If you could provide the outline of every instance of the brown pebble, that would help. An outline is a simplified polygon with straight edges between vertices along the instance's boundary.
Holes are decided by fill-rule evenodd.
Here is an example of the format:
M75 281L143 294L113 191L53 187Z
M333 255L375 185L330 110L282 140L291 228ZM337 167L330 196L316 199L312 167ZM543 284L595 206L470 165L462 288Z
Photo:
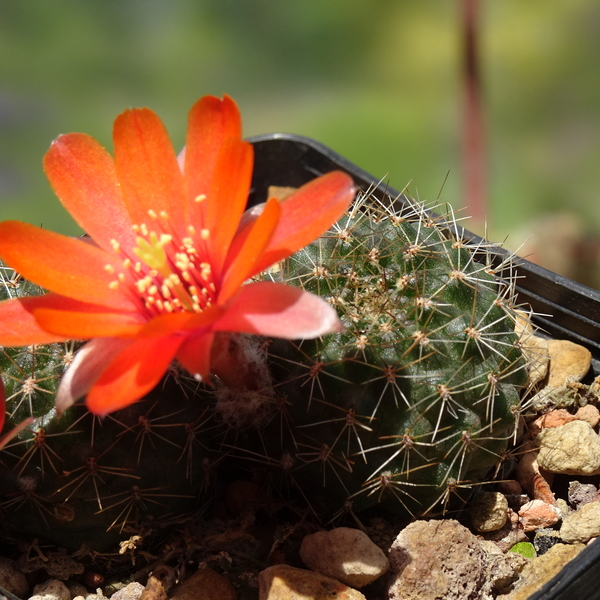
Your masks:
M589 370L591 363L591 352L586 348L580 345L564 340L551 340L548 340L548 350L550 357L550 365L548 381L548 387L553 388L563 386L569 381L580 381Z
M237 595L233 587L224 576L209 568L200 568L184 582L176 587L170 597L170 600L237 600Z
M285 565L276 565L263 570L259 575L259 600L365 600L365 596L358 591L343 584L336 580L314 572Z
M140 600L165 600L169 597L169 593L175 581L176 577L175 570L166 565L159 565L152 573L148 579L147 585L141 593Z

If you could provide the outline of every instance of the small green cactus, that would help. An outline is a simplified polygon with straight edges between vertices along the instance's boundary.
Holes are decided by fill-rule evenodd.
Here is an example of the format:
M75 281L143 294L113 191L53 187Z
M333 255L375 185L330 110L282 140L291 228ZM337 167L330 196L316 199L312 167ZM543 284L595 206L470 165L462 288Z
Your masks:
M337 308L346 330L315 340L291 342L276 339L268 343L237 336L251 362L264 362L252 390L222 388L217 391L217 409L231 425L245 423L245 430L234 440L228 435L236 456L268 465L281 488L296 487L318 513L348 509L359 510L378 504L416 516L440 505L445 508L451 496L471 482L479 481L499 459L514 431L520 404L519 392L527 380L526 365L515 330L512 280L498 280L492 263L475 261L475 252L486 256L486 246L473 247L455 234L459 230L413 201L397 212L392 206L363 195L331 231L281 264L269 277L321 295Z
M76 550L84 543L97 551L114 546L118 540L159 527L173 518L190 515L199 507L200 498L211 480L213 463L219 459L210 448L210 416L206 407L194 397L200 384L174 366L161 385L140 402L100 420L80 405L74 406L58 417L54 408L54 397L62 374L72 359L76 346L73 342L46 345L0 349L0 367L5 383L7 399L7 430L32 415L36 420L4 449L0 458L0 519L5 514L4 531L9 536L27 534ZM42 290L23 280L6 267L1 267L0 300L39 294Z

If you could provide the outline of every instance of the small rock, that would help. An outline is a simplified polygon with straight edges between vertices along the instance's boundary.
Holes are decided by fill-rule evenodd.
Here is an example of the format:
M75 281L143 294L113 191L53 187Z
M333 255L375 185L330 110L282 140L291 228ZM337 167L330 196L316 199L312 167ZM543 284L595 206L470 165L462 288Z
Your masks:
M600 473L600 438L586 421L575 420L559 427L542 430L535 440L540 446L537 460L540 467L551 472L572 475L579 475L586 476Z
M519 578L521 572L530 560L519 554L509 552L505 555L493 542L481 541L481 545L486 553L486 567L487 573L484 591L489 595L494 598L499 594L503 593L509 589Z
M89 593L85 596L85 600L109 600L104 594L102 589L101 588L97 588L95 593Z
M576 480L574 480L569 482L568 495L568 501L571 506L576 509L595 500L596 495L598 491L596 487L592 484L583 484Z
M486 555L478 539L466 528L454 520L431 520L414 522L401 531L391 547L389 557L393 578L388 592L390 600L430 600L442 598L446 600L478 600L483 598L483 588L486 578Z
M200 568L186 580L175 588L170 596L170 600L237 600L237 594L233 587L226 577L209 568Z
M329 531L321 531L304 537L300 550L300 557L306 566L312 570L342 582L352 587L359 588L369 584L389 570L389 562L382 550L372 542L366 534L360 530L344 527L340 527Z
M521 580L517 583L513 592L507 596L503 596L503 600L528 600L530 596L556 575L565 565L578 555L585 546L581 544L574 545L556 544L543 555L530 562L523 570Z
M144 589L144 587L141 583L137 582L132 582L122 588L111 595L110 600L139 600Z
M562 541L560 534L557 530L548 528L537 529L533 540L533 544L538 556L545 554L553 546Z
M69 590L63 582L57 579L49 579L44 583L35 586L33 590L33 596L31 596L30 600L71 600L71 595Z
M592 428L596 427L600 421L600 412L596 406L589 404L580 407L575 414L575 418L589 423Z
M175 583L176 579L176 573L173 568L165 564L161 564L154 569L148 578L146 585L141 595L141 600L167 600L171 590Z
M593 502L583 506L577 511L568 516L563 522L560 531L560 535L563 541L570 544L577 543L584 543L588 541L592 538L600 535L600 502Z
M533 437L537 436L543 429L558 427L576 419L575 416L564 409L556 409L542 415L530 424L530 432Z
M561 514L561 520L564 520L570 513L571 515L572 510L569 506L566 500L562 498L558 498L557 501L556 506L559 510Z
M565 340L553 340L548 340L548 351L550 358L550 363L548 381L548 387L553 388L563 386L568 382L579 381L586 375L590 368L591 364L591 352L582 346Z
M523 530L517 513L509 508L507 522L500 530L480 534L484 540L493 542L502 552L506 552L517 543L527 541L528 538Z
M480 532L486 532L499 530L505 525L508 513L508 502L504 495L499 492L481 492L471 504L470 510L471 522L474 528Z
M326 576L310 571L281 564L264 569L259 575L259 600L366 600L362 593Z
M20 598L25 597L29 589L29 585L27 579L23 573L16 569L14 562L8 559L0 557L0 586Z
M536 499L529 502L523 506L519 512L519 518L525 532L535 531L536 529L550 527L556 523L561 519L561 512L556 506L546 503L541 500Z

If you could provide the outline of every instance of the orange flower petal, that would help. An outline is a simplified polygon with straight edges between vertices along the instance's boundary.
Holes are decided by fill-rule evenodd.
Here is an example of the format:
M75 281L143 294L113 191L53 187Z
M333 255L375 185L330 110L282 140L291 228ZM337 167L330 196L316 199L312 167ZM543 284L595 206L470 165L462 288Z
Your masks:
M24 277L49 290L69 298L122 310L136 310L132 300L119 289L111 289L109 285L115 276L108 273L105 268L107 264L119 266L111 255L95 245L45 230L30 224L16 221L5 221L0 223L0 257Z
M55 295L49 294L43 296L7 300L0 303L0 346L27 346L37 344L45 344L68 340L68 337L47 332L39 324L33 314L36 308L47 305L50 298Z
M224 140L229 138L241 140L242 132L241 118L237 104L226 94L222 99L211 96L204 96L195 103L189 114L185 153L185 176L191 200L202 194L208 194L213 172Z
M151 228L152 220L147 212L152 209L158 216L162 211L168 215L169 225L181 235L185 235L184 230L185 223L184 212L185 205L183 176L177 162L177 158L166 130L162 122L154 112L148 109L135 109L126 111L115 119L113 134L115 149L115 162L117 174L122 187L123 198L133 222L137 224L145 223Z
M130 217L124 205L112 157L96 140L85 134L74 133L60 136L53 143L44 158L44 169L53 189L63 205L79 225L104 249L110 251L110 240L114 238L119 240L124 247L134 243Z
M347 175L338 171L334 171L320 177L306 184L281 203L282 212L281 217L267 250L254 267L254 274L291 255L318 237L340 218L354 197L356 191L352 179Z
M102 373L90 390L86 399L86 404L89 410L95 414L102 415L125 407L140 399L157 385L171 363L184 338L180 336L167 336L169 337L146 338L134 342L118 353L114 359Z
M232 297L238 289L248 278L253 271L253 267L269 242L278 223L281 211L279 202L275 199L271 199L266 205L263 211L253 224L244 240L243 244L237 250L232 262L228 267L219 296L219 302L224 303Z
M253 161L253 149L249 143L230 138L224 141L214 169L210 190L205 201L204 228L209 231L210 236L207 243L207 248L210 254L210 261L216 277L220 276L230 245L246 207L252 177Z
M210 363L211 351L215 335L214 332L203 332L201 333L187 336L177 352L176 357L182 366L193 376L199 381L208 381L210 376Z
M301 289L273 282L259 282L243 286L237 296L233 298L222 317L213 326L214 331L236 331L289 339L313 338L340 330L341 324L334 308L319 297Z
M51 333L68 337L72 339L88 339L96 337L134 337L145 324L145 320L135 313L107 312L105 308L86 305L85 310L69 310L65 307L56 309L46 308L33 309L34 316L42 328Z
M98 338L88 342L78 350L72 362L62 378L56 395L56 408L59 414L63 412L81 398L85 396L106 368L120 352L130 345L133 341L120 338Z
M154 318L145 325L139 332L137 338L145 338L162 337L174 334L193 331L199 329L204 330L210 327L223 313L223 309L217 305L213 305L200 313L180 312L160 315Z
M242 128L240 114L236 104L230 97L226 96L222 99L206 95L196 102L189 114L185 151L183 155L184 165L184 176L186 181L189 224L193 225L198 230L206 227L205 221L206 203L196 199L210 195L213 177L225 140L235 140L241 143Z

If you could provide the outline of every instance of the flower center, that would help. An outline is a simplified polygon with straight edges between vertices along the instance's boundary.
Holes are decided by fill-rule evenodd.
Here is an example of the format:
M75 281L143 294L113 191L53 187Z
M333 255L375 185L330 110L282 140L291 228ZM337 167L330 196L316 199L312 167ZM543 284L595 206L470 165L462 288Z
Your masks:
M211 305L216 297L216 288L213 279L211 265L202 258L195 244L196 232L194 227L190 225L187 230L189 236L178 240L173 234L149 229L146 224L133 225L133 230L136 235L136 244L130 256L121 249L117 240L111 240L111 244L116 253L123 259L123 270L108 286L114 289L123 284L127 285L137 297L142 300L146 309L154 316L160 314L185 311L199 313ZM209 230L201 230L199 238L205 242L210 236ZM160 222L168 223L168 214L160 213ZM107 272L114 273L115 269L110 265L106 265ZM150 218L159 219L154 211L149 211Z

